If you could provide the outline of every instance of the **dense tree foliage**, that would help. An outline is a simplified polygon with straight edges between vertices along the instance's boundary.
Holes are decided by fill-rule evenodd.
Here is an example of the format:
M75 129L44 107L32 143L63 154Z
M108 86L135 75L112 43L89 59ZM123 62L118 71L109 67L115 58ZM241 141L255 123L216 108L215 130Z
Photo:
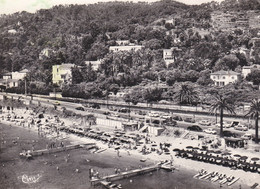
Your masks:
M126 101L134 103L143 101L154 102L164 99L173 99L180 91L178 87L183 82L191 82L193 86L199 85L200 91L205 92L204 88L210 87L212 82L209 78L211 71L224 70L241 71L242 66L259 63L259 49L253 48L253 44L250 39L257 36L258 31L254 28L245 32L238 28L231 31L223 31L216 29L212 26L211 13L216 10L235 11L260 10L259 2L255 0L238 1L234 0L226 0L221 3L212 2L200 5L190 6L172 0L164 0L152 3L115 2L86 5L77 5L55 6L50 9L40 10L33 14L25 12L16 13L11 15L1 15L0 20L0 75L5 72L18 71L24 68L29 69L28 80L32 92L51 91L52 65L66 63L72 63L76 65L72 70L73 79L71 85L63 85L63 95L87 98L94 97L104 97L111 92L116 94L119 90L132 87ZM116 40L128 40L132 43L143 46L142 50L134 51L109 52L109 47L116 45ZM175 60L168 65L163 61L163 49L174 47L172 53ZM101 64L98 70L94 70L92 65L85 65L86 60L90 61L101 60ZM258 85L258 74L253 71L246 79ZM153 86L149 90L146 86L151 83L165 83L167 89ZM249 59L241 49L251 50L253 58ZM189 99L181 98L180 103L193 103ZM50 54L41 55L45 49L50 49ZM37 88L34 83L44 83ZM234 86L238 88L243 86Z

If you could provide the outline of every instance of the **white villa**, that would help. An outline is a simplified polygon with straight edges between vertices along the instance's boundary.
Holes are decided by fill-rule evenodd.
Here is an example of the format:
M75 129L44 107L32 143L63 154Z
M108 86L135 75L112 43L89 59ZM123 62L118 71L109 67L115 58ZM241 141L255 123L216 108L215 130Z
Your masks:
M241 78L241 74L233 71L226 71L220 70L222 71L218 71L210 74L210 78L213 80L215 85L218 86L222 86L226 85L230 83L233 83L240 80Z
M126 51L131 51L131 50L135 51L139 50L143 48L143 46L139 45L125 45L127 46L121 45L123 46L110 46L109 48L109 52L113 52Z
M170 63L174 63L175 59L175 55L174 53L178 51L181 51L181 49L174 47L170 48L172 49L163 49L163 59L166 63L167 67Z
M60 84L67 83L71 83L72 81L72 73L71 68L75 66L74 64L71 64L67 63L69 64L53 65L52 70L52 82L55 84L62 85Z

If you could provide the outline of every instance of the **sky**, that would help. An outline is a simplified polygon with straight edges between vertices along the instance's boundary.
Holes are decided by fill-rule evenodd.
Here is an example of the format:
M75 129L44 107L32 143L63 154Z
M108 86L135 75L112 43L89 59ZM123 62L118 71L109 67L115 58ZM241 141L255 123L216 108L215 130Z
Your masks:
M0 14L10 14L21 11L25 11L33 13L34 12L40 9L46 9L50 8L55 5L64 4L91 4L99 2L104 2L113 1L115 0L0 0ZM187 4L191 5L204 3L212 1L213 0L175 0L186 4ZM151 2L159 1L157 0L117 0L120 1L129 1L136 2L140 1ZM220 2L223 0L214 0Z

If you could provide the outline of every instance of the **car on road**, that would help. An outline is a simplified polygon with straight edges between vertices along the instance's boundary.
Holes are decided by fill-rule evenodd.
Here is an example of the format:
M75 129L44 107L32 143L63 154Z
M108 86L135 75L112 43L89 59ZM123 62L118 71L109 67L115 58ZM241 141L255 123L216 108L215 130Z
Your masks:
M230 128L231 127L230 123L224 122L223 123L223 128ZM220 123L218 123L214 126L220 127Z
M248 130L248 127L244 125L238 125L234 127L235 130L246 131Z
M51 104L58 106L56 105L60 105L60 102L56 101L55 101Z
M118 110L118 112L125 113L130 113L131 111L127 108L122 108Z
M199 124L205 126L210 126L211 124L211 122L207 120L203 120L199 121Z
M160 117L160 114L157 112L153 112L153 111L148 114L150 117Z
M84 111L86 110L82 107L76 107L75 109L77 110Z
M187 130L193 131L202 132L203 131L202 128L197 125L194 125L187 127Z
M98 104L93 104L89 107L96 109L100 109L100 105Z
M206 132L204 133L213 134L217 134L217 131L211 128L209 128L202 131Z

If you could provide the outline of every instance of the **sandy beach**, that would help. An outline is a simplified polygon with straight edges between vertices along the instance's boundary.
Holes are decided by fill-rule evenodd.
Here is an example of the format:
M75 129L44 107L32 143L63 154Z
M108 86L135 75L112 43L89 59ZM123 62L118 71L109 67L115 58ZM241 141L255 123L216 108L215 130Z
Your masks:
M214 188L220 188L220 184L216 182L213 183L206 180L194 179L193 176L203 169L209 172L217 171L227 175L232 175L241 179L230 187L222 184L221 188L247 188L260 180L260 175L256 173L246 172L242 170L232 170L226 167L175 157L175 153L158 155L154 152L143 156L138 150L133 150L119 149L120 155L118 157L118 151L113 148L109 148L106 143L85 137L81 137L71 134L61 133L61 137L54 140L58 145L62 140L65 145L72 144L82 144L91 142L95 142L99 148L104 149L101 153L96 153L83 149L78 149L35 157L31 160L24 159L19 157L19 153L25 150L33 150L44 149L54 139L48 136L43 137L39 135L38 130L36 126L30 127L22 126L17 123L1 120L0 129L0 137L1 141L0 156L1 169L0 184L6 188L94 188L90 185L89 170L91 168L98 172L102 176L113 174L116 168L122 170L120 171L135 169L157 163L161 161L173 159L174 166L178 169L173 172L169 172L162 170L152 173L121 180L115 182L128 189L135 188L146 189L150 188L152 189L163 188L168 189L175 188L179 188L183 189L187 188L201 188L205 189ZM181 139L176 139L161 137L150 137L158 142L171 142L175 144L172 148L188 146L191 140ZM74 120L61 119L66 124L70 125ZM25 117L31 113L27 112L23 116ZM18 110L17 114L25 110ZM141 163L140 159L147 159ZM98 186L95 188L102 188L102 186Z

